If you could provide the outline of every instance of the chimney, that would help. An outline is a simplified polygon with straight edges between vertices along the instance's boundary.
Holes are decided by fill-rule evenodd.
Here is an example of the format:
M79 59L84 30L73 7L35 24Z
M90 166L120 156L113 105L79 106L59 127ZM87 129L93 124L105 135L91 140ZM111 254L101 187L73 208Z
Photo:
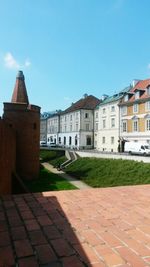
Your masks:
M138 79L133 79L132 84L133 88L140 80Z
M109 95L103 94L101 98L102 101L104 101L108 96Z
M25 79L22 71L19 71L16 77L16 81L12 97L11 102L14 103L20 103L29 104L29 103L26 87L25 83Z
M86 92L83 96L84 99L88 97L88 94Z

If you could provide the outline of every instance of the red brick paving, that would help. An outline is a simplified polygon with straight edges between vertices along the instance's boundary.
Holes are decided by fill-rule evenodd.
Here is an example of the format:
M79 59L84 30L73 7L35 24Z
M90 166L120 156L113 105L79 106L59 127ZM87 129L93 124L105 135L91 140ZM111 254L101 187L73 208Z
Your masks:
M141 267L150 267L150 185L132 186L111 188L99 189L75 190L71 191L51 192L5 196L1 197L0 202L0 267L14 266L23 267L35 267L39 266L60 267Z

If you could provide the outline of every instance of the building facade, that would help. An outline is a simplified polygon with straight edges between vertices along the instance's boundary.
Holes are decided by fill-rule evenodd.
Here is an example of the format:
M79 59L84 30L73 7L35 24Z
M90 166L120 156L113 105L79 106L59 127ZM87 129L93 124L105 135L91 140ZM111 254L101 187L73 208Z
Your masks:
M94 148L100 151L114 152L118 152L119 148L120 141L120 117L119 104L120 100L124 95L127 91L129 91L130 87L126 87L126 88L119 92L119 93L112 96L104 96L104 100L96 107L94 116L95 120L94 131Z
M133 88L126 94L120 103L120 114L121 120L120 127L121 137L125 140L129 141L142 142L150 143L150 79L145 79L147 80L136 80L136 81Z
M89 149L93 148L94 144L94 108L100 103L99 99L91 95L84 95L84 97L78 101L72 104L69 108L64 111L60 111L50 116L47 120L47 143L50 144L52 143L58 146L63 147L74 149Z
M50 116L49 117L47 120L47 142L50 146L52 144L59 145L58 135L59 131L60 117L58 113L57 113L55 114L54 114Z

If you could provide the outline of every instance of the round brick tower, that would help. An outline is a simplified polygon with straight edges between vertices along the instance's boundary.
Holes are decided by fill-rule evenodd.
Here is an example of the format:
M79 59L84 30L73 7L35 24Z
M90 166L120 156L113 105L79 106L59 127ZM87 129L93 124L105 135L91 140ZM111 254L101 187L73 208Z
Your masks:
M3 114L4 119L7 123L11 127L16 131L16 170L19 176L24 179L34 179L38 178L39 172L39 150L40 128L40 107L34 105L30 105L29 102L27 93L26 89L24 76L22 71L19 71L16 78L16 82L12 97L11 103L4 103L4 116Z

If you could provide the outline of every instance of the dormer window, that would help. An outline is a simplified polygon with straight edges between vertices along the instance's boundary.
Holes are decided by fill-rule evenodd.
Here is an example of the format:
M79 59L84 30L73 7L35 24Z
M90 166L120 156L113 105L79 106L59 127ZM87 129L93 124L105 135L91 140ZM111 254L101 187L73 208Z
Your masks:
M135 100L138 99L139 99L140 95L140 93L141 92L137 91L135 93Z
M124 97L124 101L127 102L128 101L128 97L129 97L127 93Z
M147 89L147 95L149 95L150 97L150 86L148 86Z

